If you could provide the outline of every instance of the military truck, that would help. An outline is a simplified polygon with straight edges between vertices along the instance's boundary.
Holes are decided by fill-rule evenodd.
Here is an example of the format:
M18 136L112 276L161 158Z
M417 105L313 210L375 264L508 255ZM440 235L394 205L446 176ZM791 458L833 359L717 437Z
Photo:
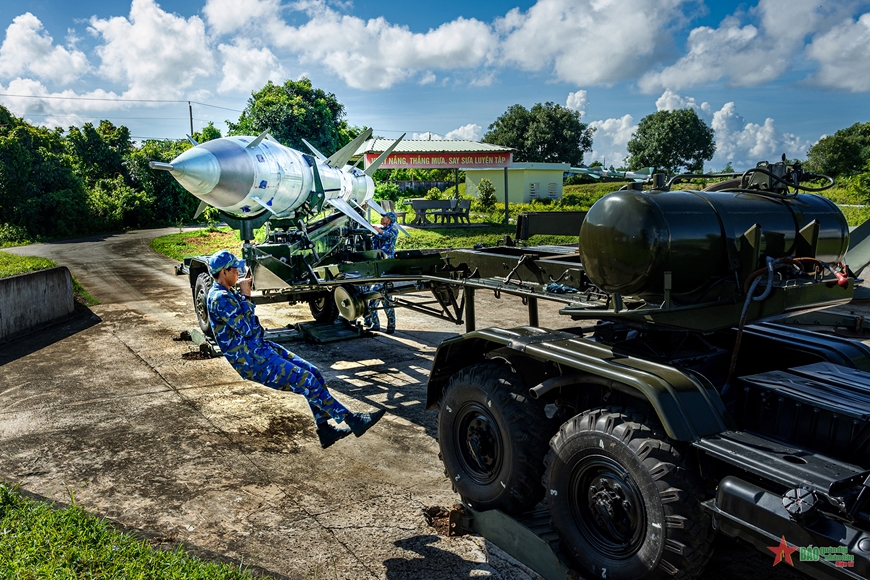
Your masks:
M865 261L863 244L849 246L850 230L838 206L816 193L815 177L784 161L753 168L702 191L674 189L678 180L655 176L651 189L628 188L602 197L585 216L524 216L518 230L580 232L577 247L498 247L455 254L453 263L466 274L455 278L466 290L466 319L473 321L473 291L520 296L530 307L529 325L473 330L439 345L428 381L427 408L436 409L438 439L445 472L465 506L451 514L451 530L476 530L548 578L576 577L618 579L698 577L709 560L716 532L746 541L762 552L815 578L868 578L870 571L870 349L860 341L805 327L814 321L864 330L863 318L821 310L852 301L857 278L847 261ZM538 327L536 306L538 299L562 300L566 327L554 330Z

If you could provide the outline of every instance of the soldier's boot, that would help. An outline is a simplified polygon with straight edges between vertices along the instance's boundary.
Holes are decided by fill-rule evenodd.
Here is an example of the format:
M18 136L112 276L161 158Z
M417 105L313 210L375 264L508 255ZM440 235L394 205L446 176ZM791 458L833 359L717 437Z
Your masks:
M351 434L351 429L339 426L339 428L328 423L324 423L317 426L317 433L321 447L325 449L329 447L341 439Z
M351 413L345 417L344 421L356 437L360 437L379 420L386 413L386 409L381 409L372 413Z

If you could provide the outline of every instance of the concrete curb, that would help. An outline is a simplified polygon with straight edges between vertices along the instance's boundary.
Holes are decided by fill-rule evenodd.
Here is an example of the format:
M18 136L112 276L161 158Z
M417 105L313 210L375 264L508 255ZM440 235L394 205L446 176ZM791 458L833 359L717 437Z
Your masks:
M69 316L73 313L74 305L71 274L67 267L61 266L54 268L0 279L0 343L6 342L14 338L52 321Z

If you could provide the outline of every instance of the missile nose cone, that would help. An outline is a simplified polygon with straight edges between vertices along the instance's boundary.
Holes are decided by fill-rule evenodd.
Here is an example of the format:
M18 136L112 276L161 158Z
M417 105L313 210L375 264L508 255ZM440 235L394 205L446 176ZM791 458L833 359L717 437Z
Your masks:
M186 190L198 197L210 194L220 180L221 174L220 164L216 156L205 148L198 146L184 152L171 162L169 171Z

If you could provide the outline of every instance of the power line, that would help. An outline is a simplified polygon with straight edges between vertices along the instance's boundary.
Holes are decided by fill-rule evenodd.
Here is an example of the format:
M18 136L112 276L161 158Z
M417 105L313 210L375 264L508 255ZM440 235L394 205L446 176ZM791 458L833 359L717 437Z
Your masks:
M149 99L131 99L99 97L82 97L78 96L72 97L48 95L21 95L0 93L0 96L6 97L44 99L73 100L105 101L110 102L143 102L166 103L185 103L237 112L243 112L245 111L195 101L185 100L171 100Z

